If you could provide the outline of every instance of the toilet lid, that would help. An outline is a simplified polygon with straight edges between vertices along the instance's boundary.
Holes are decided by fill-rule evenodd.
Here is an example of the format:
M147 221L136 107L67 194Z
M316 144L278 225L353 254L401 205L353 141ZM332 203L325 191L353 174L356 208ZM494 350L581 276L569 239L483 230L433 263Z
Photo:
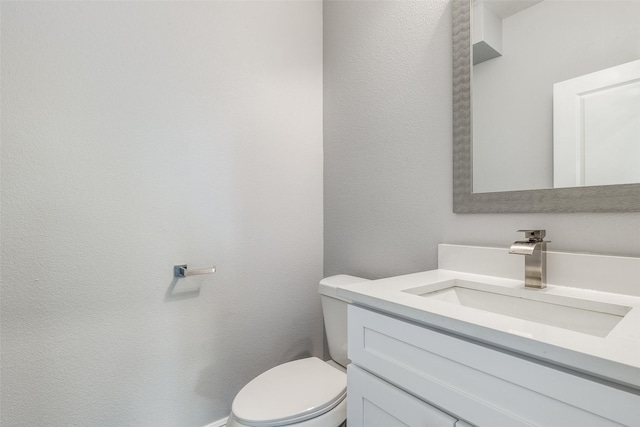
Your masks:
M243 424L251 426L279 426L299 422L316 417L332 409L340 403L346 396L346 374L315 357L285 363L275 367L257 377L248 384L238 393L233 402L232 411L235 417Z

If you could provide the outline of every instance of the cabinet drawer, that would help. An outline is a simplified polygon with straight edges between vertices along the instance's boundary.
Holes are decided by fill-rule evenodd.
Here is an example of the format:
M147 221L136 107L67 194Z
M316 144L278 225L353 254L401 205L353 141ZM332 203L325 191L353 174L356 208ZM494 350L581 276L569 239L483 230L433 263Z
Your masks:
M348 368L348 413L347 424L351 427L399 427L414 426L443 427L455 427L456 420L447 414L410 395L352 364Z
M601 383L436 331L358 307L349 305L349 358L356 364L407 391L479 427L556 426L604 427L609 426L640 426L640 396Z

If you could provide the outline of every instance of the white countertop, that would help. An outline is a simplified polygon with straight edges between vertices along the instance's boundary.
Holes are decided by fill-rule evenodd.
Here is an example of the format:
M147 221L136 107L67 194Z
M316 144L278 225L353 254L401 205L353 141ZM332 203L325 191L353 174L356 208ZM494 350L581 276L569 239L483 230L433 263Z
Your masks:
M402 318L523 355L622 384L640 390L640 297L547 284L547 288L540 290L527 290L527 292L542 293L630 307L631 309L605 338L477 309L445 303L406 292L410 289L455 279L494 285L507 288L523 289L523 281L490 276L439 269L424 272L358 283L338 288L337 295L349 299L355 304L375 309Z

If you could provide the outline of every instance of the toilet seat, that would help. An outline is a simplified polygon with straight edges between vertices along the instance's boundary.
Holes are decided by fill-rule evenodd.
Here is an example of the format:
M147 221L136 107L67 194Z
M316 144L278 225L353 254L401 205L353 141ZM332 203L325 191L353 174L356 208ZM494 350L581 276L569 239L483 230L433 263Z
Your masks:
M233 416L243 425L255 427L273 427L299 423L322 415L330 411L340 404L346 398L346 374L315 357L285 363L275 367L257 377L244 387L237 395L233 402L232 409Z

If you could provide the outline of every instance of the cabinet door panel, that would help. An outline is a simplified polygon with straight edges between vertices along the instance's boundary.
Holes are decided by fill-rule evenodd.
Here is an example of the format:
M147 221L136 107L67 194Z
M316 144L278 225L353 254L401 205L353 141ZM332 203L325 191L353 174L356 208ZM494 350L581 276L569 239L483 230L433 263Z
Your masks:
M348 368L348 415L347 422L350 427L454 427L456 419L418 399L402 391L382 380L352 364Z
M481 427L527 427L534 426L557 427L575 426L588 427L640 426L640 396L579 376L503 352L397 319L357 307L349 306L349 355L353 363L429 402Z

